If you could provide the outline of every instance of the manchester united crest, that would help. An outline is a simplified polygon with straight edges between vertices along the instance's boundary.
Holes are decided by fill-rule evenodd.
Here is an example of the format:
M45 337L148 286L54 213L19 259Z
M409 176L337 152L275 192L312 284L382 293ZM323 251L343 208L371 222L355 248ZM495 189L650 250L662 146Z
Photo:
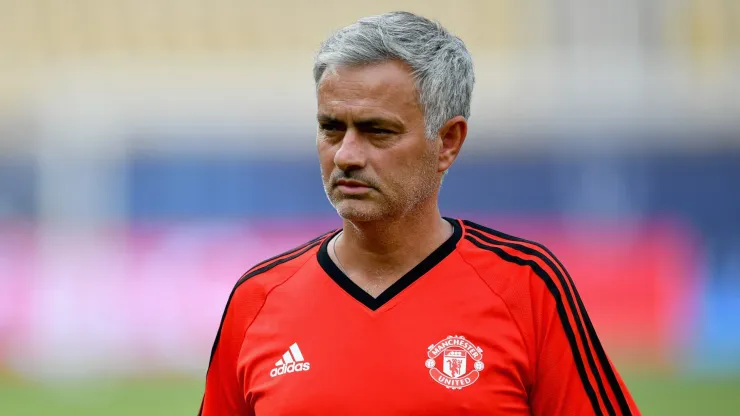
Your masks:
M425 363L433 380L450 389L461 389L475 383L484 367L482 360L482 349L476 346L462 336L448 336L447 338L428 347L428 358Z

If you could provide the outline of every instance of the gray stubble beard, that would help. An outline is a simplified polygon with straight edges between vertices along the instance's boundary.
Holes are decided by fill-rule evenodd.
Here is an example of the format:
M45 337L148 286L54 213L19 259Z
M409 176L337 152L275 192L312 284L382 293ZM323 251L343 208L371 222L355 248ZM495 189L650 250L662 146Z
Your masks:
M434 178L437 155L430 149L429 153L424 154L427 163L423 165L425 169L430 169L424 172L424 177L419 183L413 184L416 192L404 194L402 200L397 201L398 203L384 209L375 210L372 214L366 211L356 210L349 210L352 212L347 212L340 209L339 202L332 199L332 187L331 182L324 182L325 171L321 166L321 175L325 194L339 216L348 220L362 222L378 220L389 217L408 214L414 211L418 208L430 198L432 198L437 191L439 184Z

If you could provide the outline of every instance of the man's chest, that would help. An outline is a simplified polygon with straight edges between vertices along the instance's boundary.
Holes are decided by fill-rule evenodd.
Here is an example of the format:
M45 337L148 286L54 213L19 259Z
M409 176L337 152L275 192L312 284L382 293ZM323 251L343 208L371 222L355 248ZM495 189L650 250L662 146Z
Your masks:
M453 298L425 303L403 302L389 309L371 312L363 310L357 305L347 308L310 302L269 307L249 329L240 355L239 371L247 400L258 415L317 415L336 414L373 415L528 414L526 379L527 358L518 331L505 310L490 302L463 301Z

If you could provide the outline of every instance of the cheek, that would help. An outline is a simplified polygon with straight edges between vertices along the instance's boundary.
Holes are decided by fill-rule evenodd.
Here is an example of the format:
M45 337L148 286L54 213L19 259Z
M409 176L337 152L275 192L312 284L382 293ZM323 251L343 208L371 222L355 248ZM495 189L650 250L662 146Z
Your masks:
M388 158L384 160L383 165L377 169L384 182L394 189L398 190L402 193L408 192L410 187L415 186L416 180L420 173L421 165L418 160L410 158Z
M398 161L393 172L393 183L407 192L421 189L429 184L431 179L437 172L437 156L432 152L425 151L421 157L417 154L413 157L406 158Z
M334 158L336 151L331 147L325 144L319 143L317 147L318 151L319 161L322 171L326 171L330 172L333 168L334 164Z

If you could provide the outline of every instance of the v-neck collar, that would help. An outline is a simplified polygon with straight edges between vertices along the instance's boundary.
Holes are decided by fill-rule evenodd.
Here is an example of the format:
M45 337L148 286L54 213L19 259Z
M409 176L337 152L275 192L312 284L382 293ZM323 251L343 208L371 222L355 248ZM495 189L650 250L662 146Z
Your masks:
M462 235L462 228L458 220L444 217L453 227L453 234L442 244L428 256L397 281L375 298L370 295L357 285L342 271L338 267L330 257L328 251L328 244L341 230L334 233L331 237L324 240L317 254L318 261L323 270L346 292L356 300L374 311L378 309L388 302L417 280L428 272L454 251Z

